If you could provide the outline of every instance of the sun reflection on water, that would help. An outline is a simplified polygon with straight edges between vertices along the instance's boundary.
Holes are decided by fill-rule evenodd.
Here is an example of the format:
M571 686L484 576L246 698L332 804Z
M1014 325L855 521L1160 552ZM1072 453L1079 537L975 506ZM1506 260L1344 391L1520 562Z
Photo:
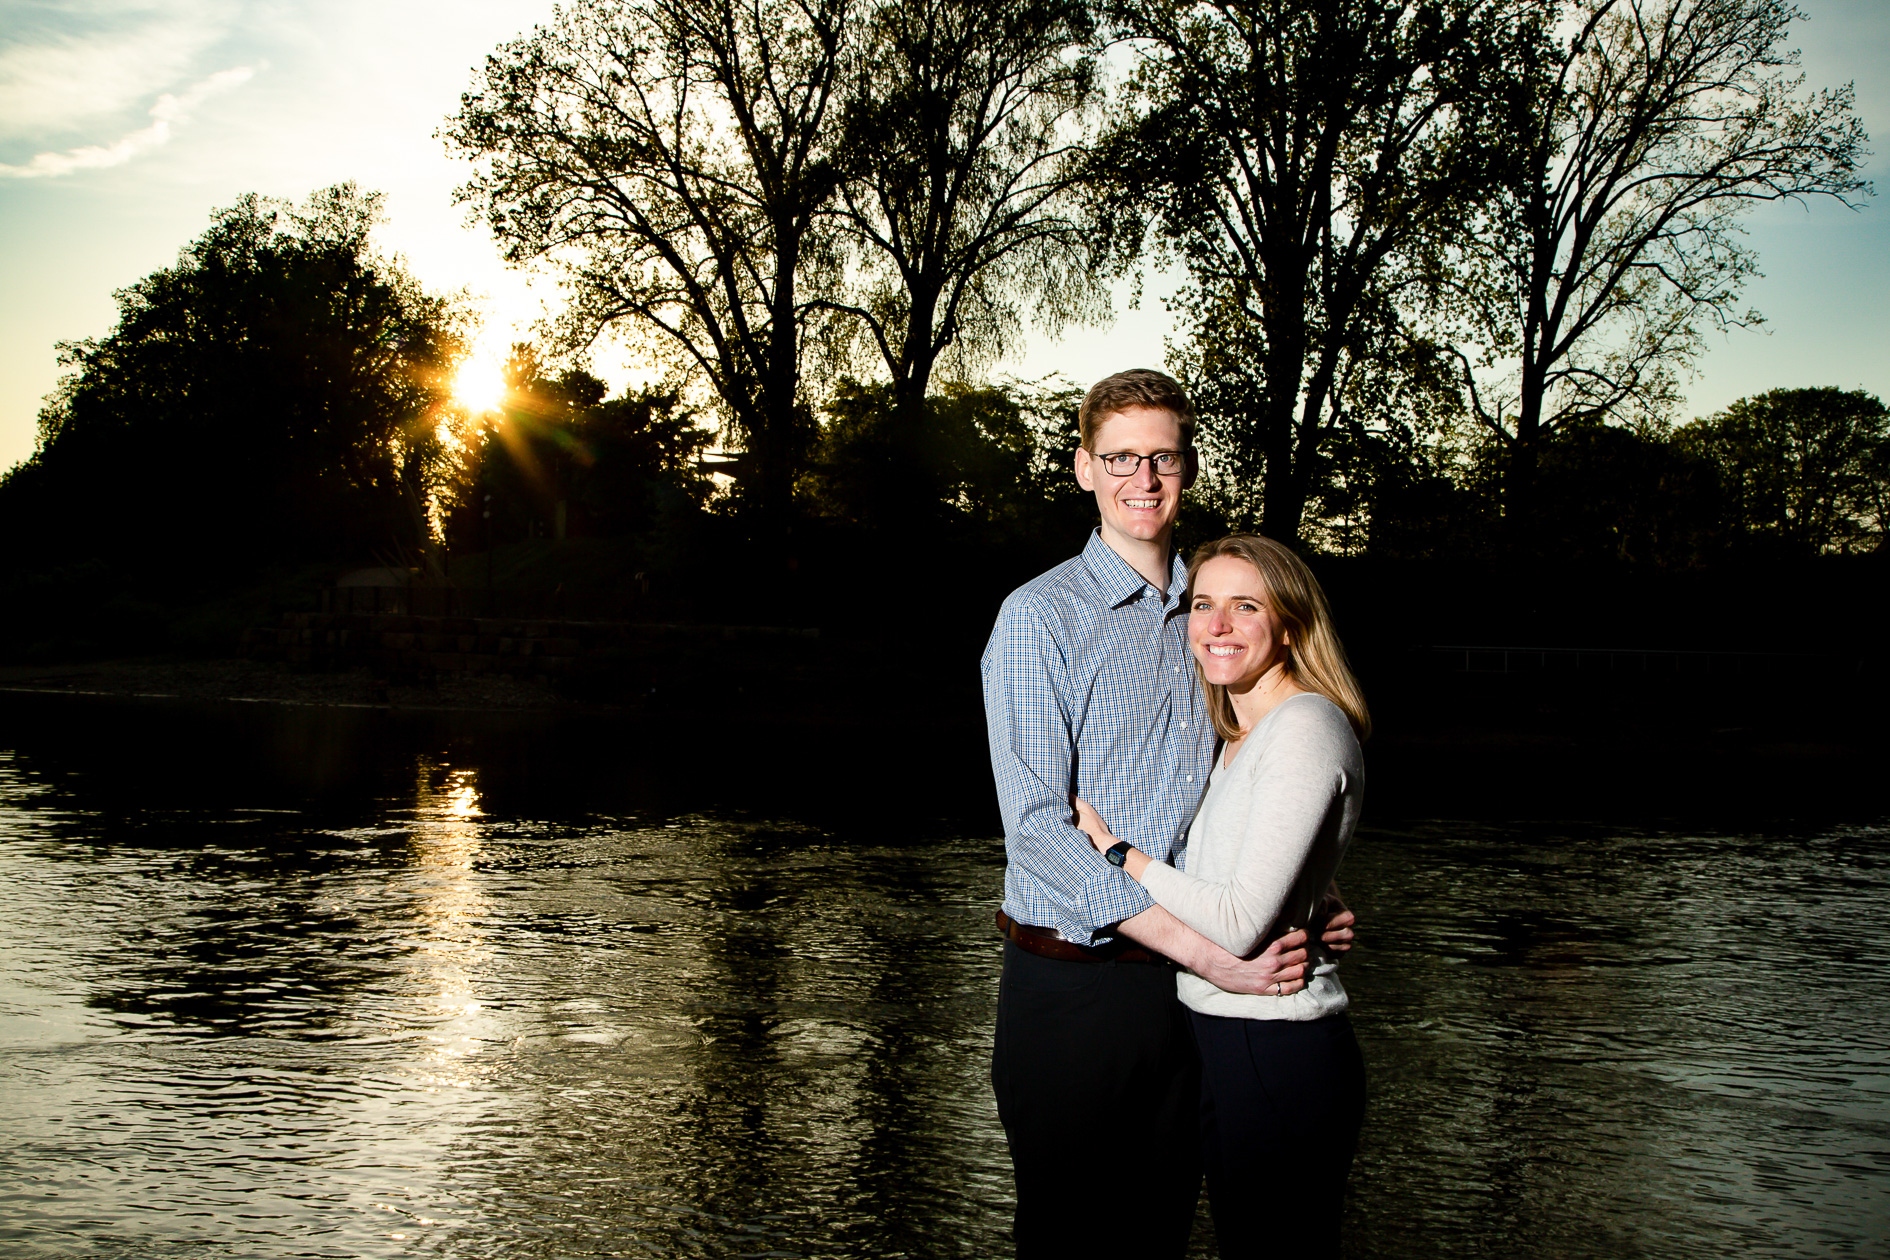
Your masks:
M1006 1253L1011 1174L987 1079L999 963L987 916L1002 882L1002 841L986 833L899 845L750 816L521 814L513 762L467 764L435 742L426 758L402 746L391 796L380 762L364 809L262 820L214 800L181 817L189 835L127 834L115 794L92 800L78 772L49 800L34 799L0 752L0 1078L29 1085L0 1089L0 1254L323 1256L773 1255L978 1257ZM1375 1086L1346 1225L1356 1254L1461 1260L1632 1253L1655 1260L1881 1252L1890 1029L1881 941L1890 939L1890 832L1881 827L1702 836L1532 824L1431 824L1365 836L1348 866L1373 932L1347 977Z
M474 876L484 843L476 770L454 768L424 756L417 761L409 845L420 877L413 882L413 906L421 929L413 956L413 989L424 1005L423 1019L429 1028L418 1035L430 1046L427 1056L436 1066L475 1054L482 1044L479 985L490 966L492 953L485 926L493 907ZM439 1079L431 1084L464 1084Z

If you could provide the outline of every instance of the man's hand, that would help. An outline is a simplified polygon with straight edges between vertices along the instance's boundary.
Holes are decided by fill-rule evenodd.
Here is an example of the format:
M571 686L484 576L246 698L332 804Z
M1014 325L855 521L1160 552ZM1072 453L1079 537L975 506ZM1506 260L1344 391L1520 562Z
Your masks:
M1335 881L1329 885L1325 899L1314 915L1311 926L1320 932L1320 938L1325 946L1335 954L1342 954L1350 950L1355 942L1356 915L1345 905Z
M1286 996L1304 989L1307 955L1305 930L1296 930L1271 942L1265 950L1251 959L1241 959L1204 940L1209 953L1189 965L1189 969L1219 988L1231 992L1269 996Z

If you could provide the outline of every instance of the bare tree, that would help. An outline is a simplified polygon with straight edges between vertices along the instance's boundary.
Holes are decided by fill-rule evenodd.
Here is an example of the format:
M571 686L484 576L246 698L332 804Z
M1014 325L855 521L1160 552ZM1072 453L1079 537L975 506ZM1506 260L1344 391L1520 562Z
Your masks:
M466 95L444 134L483 170L460 194L480 207L511 261L547 260L564 272L572 301L563 322L567 344L583 345L607 327L624 321L705 375L747 451L736 474L769 520L788 514L795 470L813 429L801 376L806 346L831 316L820 283L839 272L821 228L838 178L838 93L847 79L854 0L579 0L544 27L488 57L481 90Z
M1543 0L1540 34L1514 75L1506 130L1515 140L1508 189L1465 240L1463 275L1481 283L1462 287L1478 346L1457 348L1473 411L1507 453L1505 501L1513 532L1526 531L1539 448L1552 431L1574 419L1657 417L1672 401L1676 374L1699 350L1702 323L1724 328L1759 320L1735 304L1757 261L1738 239L1738 215L1760 202L1819 195L1849 200L1869 188L1857 175L1866 138L1852 108L1851 87L1806 94L1785 40L1798 11L1780 0Z
M849 109L851 161L837 209L859 267L857 289L839 304L854 318L891 379L899 427L910 441L918 428L934 367L949 353L965 365L999 356L1013 347L1022 303L1034 298L1052 320L1093 311L1107 300L1091 265L1090 234L1071 193L1080 169L1082 123L1097 94L1093 23L1085 0L910 0L880 5L873 14Z
M1322 467L1322 451L1341 423L1344 386L1359 358L1385 349L1384 314L1421 275L1438 233L1453 231L1486 187L1488 138L1480 129L1490 84L1514 27L1504 0L1215 0L1120 0L1110 8L1117 28L1141 53L1130 115L1100 147L1096 168L1112 189L1108 202L1117 239L1135 238L1149 220L1161 249L1185 264L1193 282L1178 302L1193 318L1194 346L1186 351L1209 436L1223 446L1234 481L1263 487L1258 521L1275 537L1297 540Z

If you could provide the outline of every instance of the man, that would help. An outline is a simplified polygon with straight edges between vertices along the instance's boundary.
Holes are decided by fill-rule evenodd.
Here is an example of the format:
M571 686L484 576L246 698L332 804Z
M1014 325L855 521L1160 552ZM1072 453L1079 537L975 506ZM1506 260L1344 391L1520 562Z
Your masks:
M1195 681L1186 635L1185 566L1172 549L1181 495L1197 475L1192 409L1178 383L1158 372L1133 369L1097 382L1082 402L1075 477L1096 499L1101 522L1082 553L1026 584L1006 599L982 661L988 732L1007 840L1006 887L999 923L1006 935L991 1079L1013 1159L1017 1196L1015 1235L1019 1258L1055 1255L1182 1256L1199 1191L1198 1070L1170 961L1232 991L1273 994L1300 988L1305 952L1291 936L1250 961L1233 957L1154 904L1138 883L1100 856L1073 823L1072 795L1091 801L1118 835L1157 860L1176 860L1211 769L1216 735ZM1334 919L1326 939L1348 941L1350 914Z

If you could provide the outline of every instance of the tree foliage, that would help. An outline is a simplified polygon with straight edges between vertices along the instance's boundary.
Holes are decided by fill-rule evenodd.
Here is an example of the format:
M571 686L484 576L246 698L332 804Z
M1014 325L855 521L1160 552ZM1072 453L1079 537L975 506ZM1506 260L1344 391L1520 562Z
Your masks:
M1676 568L1745 550L1806 554L1880 549L1886 512L1882 405L1838 390L1775 391L1673 433L1662 415L1704 328L1756 319L1735 304L1755 261L1736 238L1741 210L1777 197L1858 196L1863 137L1848 89L1808 93L1784 42L1795 13L1780 0L1112 0L1094 8L1078 0L583 0L491 56L446 134L480 169L466 189L515 262L546 262L570 281L561 351L628 327L678 369L663 389L609 399L602 381L520 349L509 368L512 395L494 423L442 441L446 373L462 348L461 314L368 246L379 198L342 185L297 206L245 197L167 268L122 292L113 333L62 347L71 372L44 410L39 450L0 493L8 518L101 548L196 546L233 559L423 551L440 521L455 550L564 534L641 538L721 510L720 528L781 543L796 518L840 535L972 540L1015 550L1090 518L1067 473L1075 398L1065 391L954 380L1014 346L1023 321L1095 314L1108 268L1151 257L1186 270L1172 364L1196 394L1206 466L1183 527L1251 526L1329 553L1411 556L1545 554ZM734 492L721 494L703 468L705 396L733 447ZM1105 39L1133 69L1112 109L1104 110Z
M505 370L507 389L504 404L472 433L444 503L446 540L455 551L474 551L540 537L646 538L654 532L677 528L681 519L704 508L714 489L699 462L713 436L673 392L634 392L608 399L605 384L585 371L570 368L551 376L535 346L515 344Z
M1678 444L1715 468L1723 489L1726 522L1751 540L1793 555L1880 551L1890 524L1890 414L1882 401L1866 393L1828 388L1779 389L1736 401L1724 411L1679 430Z
M1564 425L1543 445L1537 470L1539 511L1530 550L1568 562L1673 570L1700 566L1738 552L1741 540L1725 518L1715 469L1661 426L1626 427L1584 418ZM1481 487L1494 516L1507 463L1507 451L1492 443L1483 449Z
M566 344L584 345L610 325L663 349L714 390L742 456L729 467L766 516L781 518L831 382L863 355L892 380L903 425L890 436L911 446L935 367L948 356L959 369L1012 349L1026 307L1053 321L1103 306L1072 191L1084 115L1097 94L1091 19L1083 0L761 0L581 0L538 31L496 52L446 134L484 170L461 194L478 204L513 261L544 260L564 269L574 299L564 323Z
M1051 321L1097 309L1103 298L1092 265L1091 234L1072 193L1080 173L1082 123L1100 93L1089 7L1080 0L909 0L877 5L866 19L866 48L848 95L848 166L837 190L836 217L858 270L855 284L837 300L888 375L901 421L893 439L916 443L934 367L948 354L959 375L1016 347L1023 306L1033 296Z
M625 322L653 348L680 359L710 384L748 458L738 469L745 491L770 520L787 514L794 475L813 433L802 380L803 358L831 318L822 286L838 272L824 218L838 177L839 93L857 52L851 0L582 0L527 37L508 43L486 61L480 91L467 94L446 135L484 171L461 192L481 209L512 262L543 259L563 269L572 301L564 319L567 343L585 345L606 327Z
M102 338L61 344L67 375L42 412L38 450L7 482L9 509L50 545L104 550L117 557L183 548L200 557L193 565L356 556L421 547L428 535L427 503L444 463L438 431L451 366L463 348L463 316L451 300L425 293L399 262L375 255L368 238L380 214L380 196L344 183L317 193L301 206L250 195L214 214L211 229L182 250L178 262L117 293L118 325Z
M1479 0L1218 0L1118 0L1109 7L1117 28L1141 53L1129 111L1099 146L1096 163L1113 232L1133 249L1146 218L1167 254L1185 264L1192 283L1176 304L1192 314L1193 345L1180 356L1203 415L1239 483L1264 489L1236 518L1296 541L1325 464L1325 450L1343 424L1343 400L1355 379L1406 348L1399 303L1487 184L1489 164L1485 109L1510 29L1510 5Z
M1738 215L1759 202L1819 195L1847 200L1867 187L1857 175L1865 138L1848 87L1807 93L1786 40L1797 11L1780 0L1542 0L1535 36L1507 77L1504 131L1513 139L1503 195L1460 235L1456 275L1484 283L1463 286L1475 348L1459 349L1476 415L1511 455L1505 492L1516 530L1528 531L1536 452L1546 434L1573 420L1648 420L1671 409L1676 378L1699 348L1701 328L1758 322L1758 314L1738 309L1738 294L1757 262L1738 238Z
M1060 538L1059 548L1094 521L1093 501L1076 486L1068 463L1077 443L1076 413L1081 391L1011 383L985 386L949 385L926 400L927 413L914 450L901 437L903 422L890 384L842 381L827 410L822 439L801 490L820 517L863 531L892 531L903 543L948 540L996 547L1033 546L1044 537Z
M1179 262L1190 282L1175 302L1189 334L1172 359L1194 392L1215 474L1203 491L1230 520L1319 547L1356 551L1404 490L1449 481L1496 491L1513 546L1528 539L1545 437L1568 423L1655 423L1704 326L1755 319L1734 304L1754 261L1736 240L1738 212L1767 198L1858 194L1862 136L1848 89L1808 94L1783 40L1795 14L1783 0L1110 0L1093 8L1076 0L754 0L583 0L491 58L448 133L484 170L468 188L514 260L547 259L566 269L574 299L565 328L573 345L624 324L667 346L715 392L736 446L737 500L780 522L819 442L815 415L847 416L860 399L829 383L866 364L891 387L887 443L916 490L888 508L948 498L950 476L919 459L938 365L962 371L1010 348L1027 306L1056 320L1098 309L1103 259ZM1094 12L1134 65L1108 126L1089 135L1101 89ZM1500 458L1469 458L1468 417Z

